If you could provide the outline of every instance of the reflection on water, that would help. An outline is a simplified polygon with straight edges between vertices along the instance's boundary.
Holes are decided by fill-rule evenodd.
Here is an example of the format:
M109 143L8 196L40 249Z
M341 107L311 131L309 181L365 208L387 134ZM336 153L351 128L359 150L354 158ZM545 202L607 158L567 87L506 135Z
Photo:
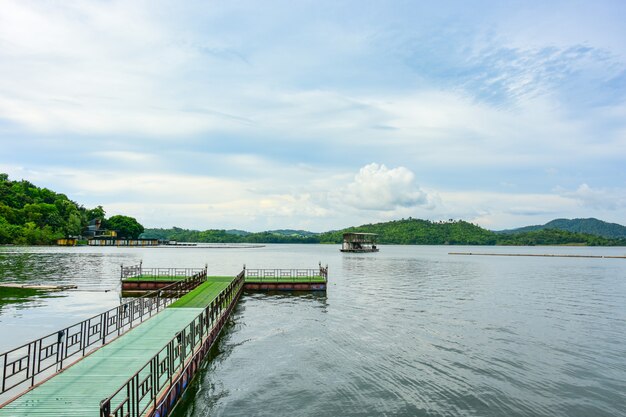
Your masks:
M244 297L212 361L193 385L194 392L177 411L175 416L278 415L368 416L373 415L415 416L607 416L626 415L624 392L626 377L626 309L625 262L613 260L481 258L471 259L448 256L446 248L418 247L386 247L378 254L329 254L331 284L322 308L310 299L267 296ZM576 253L579 249L554 248Z
M109 254L88 252L66 252L44 251L40 248L32 248L38 252L26 252L24 247L19 251L0 251L0 280L5 282L30 283L42 283L60 285L71 284L94 289L104 289L111 285L115 286L118 282L107 279L115 276L119 277L119 264L124 262L125 256L120 259L113 259Z
M3 306L0 312L0 344L12 336L41 335L49 326L51 331L86 314L97 313L119 302L119 265L143 261L146 266L198 267L207 263L215 275L236 274L244 263L250 267L312 267L319 261L329 264L330 280L327 294L244 294L205 368L176 412L178 416L275 415L511 416L626 416L626 308L626 260L615 259L468 257L448 256L448 247L418 247L384 246L377 254L340 254L336 245L271 245L258 249L190 249L49 248L17 249L0 248L0 279L78 284L78 290L62 292L52 298L32 297L29 301ZM517 252L622 255L625 248L516 248ZM489 252L512 251L508 248L489 248ZM477 248L453 248L461 252Z

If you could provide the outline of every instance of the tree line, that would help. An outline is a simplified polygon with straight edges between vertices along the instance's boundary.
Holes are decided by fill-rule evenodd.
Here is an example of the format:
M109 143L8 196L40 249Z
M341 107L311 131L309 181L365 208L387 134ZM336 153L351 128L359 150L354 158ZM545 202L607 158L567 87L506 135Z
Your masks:
M430 245L578 245L601 246L626 246L626 238L607 238L595 235L552 229L545 229L518 233L496 233L463 220L433 221L411 218L372 224L315 234L307 232L288 234L271 232L249 233L216 229L202 231L177 228L144 230L143 226L132 217L118 215L107 218L105 210L100 206L88 209L69 199L66 195L35 186L27 180L11 181L7 174L0 173L0 244L50 244L63 237L82 235L90 219L100 219L102 228L117 231L119 237L134 238L140 237L189 242L224 243L317 243L340 244L344 232L358 232L377 233L379 244Z
M576 245L599 246L626 246L626 239L610 239L594 235L549 229L523 233L509 234L496 233L463 220L433 221L409 218L400 220L365 225L311 235L286 235L268 232L241 234L230 233L226 230L216 229L201 231L178 228L162 229L147 229L142 236L184 242L219 243L318 243L337 244L341 243L345 232L378 233L378 244L426 245Z
M71 200L64 194L54 192L46 188L40 188L26 180L16 181L11 181L7 174L0 173L0 244L14 244L27 245L52 244L59 238L82 235L90 220L99 218L103 228L117 231L120 236L136 238L145 230L133 217L119 215L106 218L105 210L100 206L92 209L88 209Z

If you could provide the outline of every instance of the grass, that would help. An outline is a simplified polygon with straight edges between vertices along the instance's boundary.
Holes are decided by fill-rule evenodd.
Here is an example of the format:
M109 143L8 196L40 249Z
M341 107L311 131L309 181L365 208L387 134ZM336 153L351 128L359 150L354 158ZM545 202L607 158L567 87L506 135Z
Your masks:
M234 278L235 277L207 277L207 281L202 284L170 305L169 308L203 308L209 305L223 289L227 287Z

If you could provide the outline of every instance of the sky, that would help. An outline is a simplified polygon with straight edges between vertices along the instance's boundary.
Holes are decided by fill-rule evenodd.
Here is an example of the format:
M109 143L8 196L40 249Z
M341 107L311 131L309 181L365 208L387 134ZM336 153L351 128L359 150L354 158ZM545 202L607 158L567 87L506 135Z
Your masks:
M626 1L603 1L318 1L3 0L0 9L0 171L65 194L85 207L104 206L107 213L135 216L144 226L262 230L288 228L321 231L409 217L433 220L461 219L495 230L548 222L555 218L591 217L626 224L626 17Z

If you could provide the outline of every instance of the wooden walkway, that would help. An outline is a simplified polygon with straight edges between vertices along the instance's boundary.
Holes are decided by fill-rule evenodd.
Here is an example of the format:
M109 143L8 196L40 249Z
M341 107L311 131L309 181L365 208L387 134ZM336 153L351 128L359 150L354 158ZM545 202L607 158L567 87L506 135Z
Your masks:
M183 329L209 305L235 278L208 277L207 281L171 305L166 309L51 378L0 409L0 417L43 416L100 416L100 401L106 398L118 389L138 370L156 354L179 332Z

